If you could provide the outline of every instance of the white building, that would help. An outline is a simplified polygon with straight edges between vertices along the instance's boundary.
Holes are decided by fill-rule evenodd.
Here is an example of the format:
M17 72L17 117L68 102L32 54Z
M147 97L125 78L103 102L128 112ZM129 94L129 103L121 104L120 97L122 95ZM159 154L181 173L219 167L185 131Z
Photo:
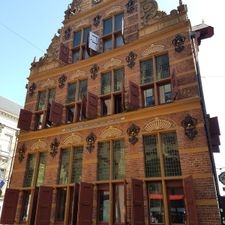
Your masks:
M19 111L23 107L1 96L0 97L0 213L1 215L2 206L6 187L8 186L8 182L10 178L14 155L16 145L17 135L18 130L17 125L19 115Z

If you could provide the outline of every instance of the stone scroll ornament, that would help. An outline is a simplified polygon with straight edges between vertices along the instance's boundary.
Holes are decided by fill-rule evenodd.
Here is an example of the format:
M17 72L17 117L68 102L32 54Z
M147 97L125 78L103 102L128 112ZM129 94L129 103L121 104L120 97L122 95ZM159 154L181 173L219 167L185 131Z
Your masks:
M62 89L65 85L65 83L67 79L66 75L63 74L59 77L58 82L58 87Z
M129 52L128 56L126 58L127 64L128 62L127 66L131 69L135 66L135 61L137 57L137 54L132 51L130 52Z
M126 5L127 9L127 13L132 13L135 9L135 1L133 0L128 0L128 3Z
M187 115L181 123L181 124L185 131L185 135L191 140L193 140L198 133L196 127L197 123L197 119L193 118L191 115Z
M92 132L87 136L86 140L87 146L88 147L86 147L89 153L91 153L93 150L95 146L94 145L97 139L96 135Z
M173 46L174 44L175 50L175 51L179 53L183 51L185 47L184 46L185 40L186 40L185 36L181 35L182 34L177 34L175 38L172 42Z
M140 127L136 126L138 125L133 124L127 129L127 133L129 137L129 142L133 145L134 145L138 142L138 138L137 137L140 131Z
M97 77L98 72L99 70L99 66L96 64L95 64L91 67L90 71L91 75L91 77L94 81Z
M55 157L58 151L58 148L60 143L57 138L54 138L53 142L50 144L50 150L51 148L50 153L50 154L52 157L53 159Z

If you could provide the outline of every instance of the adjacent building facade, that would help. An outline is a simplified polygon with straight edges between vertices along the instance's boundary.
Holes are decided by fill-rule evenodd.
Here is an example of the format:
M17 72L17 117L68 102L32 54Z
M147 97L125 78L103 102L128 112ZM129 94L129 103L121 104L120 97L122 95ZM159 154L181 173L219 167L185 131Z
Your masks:
M218 151L219 131L216 119L211 119L206 115L197 58L198 48L202 39L213 36L213 27L202 25L193 29L187 16L187 7L180 1L177 9L172 10L169 15L159 10L156 0L91 0L74 0L65 12L64 26L53 39L44 57L33 61L29 78L25 107L21 112L18 126L21 130L10 184L5 201L1 223L6 224L66 225L70 224L85 225L123 225L127 224L138 225L156 224L171 225L220 225L220 219L217 201L217 193L214 181L212 151Z
M19 130L17 127L17 125L19 117L20 110L22 107L15 103L1 96L0 97L0 194L1 192L0 199L0 216L2 210L3 202L5 194L5 191L9 184L9 182L12 170L13 161L15 153L16 148L15 150L17 139L17 135Z

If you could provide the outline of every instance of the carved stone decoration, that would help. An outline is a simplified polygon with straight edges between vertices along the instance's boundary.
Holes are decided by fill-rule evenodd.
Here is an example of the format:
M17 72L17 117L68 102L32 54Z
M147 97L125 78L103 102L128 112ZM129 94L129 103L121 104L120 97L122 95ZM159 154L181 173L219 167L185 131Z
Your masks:
M68 80L71 81L73 81L79 79L87 79L88 77L88 73L87 75L86 71L77 70L76 72L75 70L75 73L68 76Z
M171 128L175 128L176 126L176 124L172 121L167 120L158 118L157 116L156 118L147 123L144 127L144 131L149 132L149 133L154 131L170 129Z
M32 145L31 148L32 151L37 151L44 150L48 149L48 146L46 142L42 140L39 139L39 140Z
M74 1L70 4L68 6L67 10L65 12L65 19L70 19L71 17L72 16L78 14L81 10L81 5L80 7L82 0L72 0Z
M140 127L136 126L138 125L133 124L127 129L127 133L129 136L129 142L134 145L137 143L138 139L137 137L140 131Z
M164 51L165 50L165 46L164 45L160 45L152 44L152 45L148 47L148 48L143 51L142 56L144 57L155 53Z
M92 132L87 136L86 140L87 146L88 147L86 147L89 152L90 154L94 148L94 144L95 144L97 138L95 134Z
M80 136L73 134L69 136L65 138L66 139L62 142L61 146L76 145L81 143L82 139Z
M175 50L175 51L179 53L183 51L185 47L184 48L184 43L186 39L185 36L181 35L182 34L177 34L175 38L172 42L173 46L174 44Z
M96 28L100 23L101 17L100 15L96 15L93 19L93 23Z
M192 116L188 114L181 123L181 124L185 131L185 135L191 140L193 140L198 133L196 127L197 123L197 119L192 117Z
M105 70L110 69L114 67L120 66L122 62L121 60L113 58L110 58L112 59L105 64L103 65L105 66L103 66Z
M146 25L156 19L159 19L166 15L166 13L161 11L158 11L158 3L154 0L141 0L140 3L141 15L141 19L142 25Z
M71 29L69 26L64 32L64 38L65 40L69 40L71 35Z
M50 144L50 150L51 148L50 153L50 155L54 158L56 155L58 151L58 149L60 142L56 139L58 138L54 138L53 142Z
M37 86L36 85L35 83L32 83L31 86L29 86L28 92L30 97L32 97L34 93L34 91L35 91Z
M5 126L1 123L0 124L0 135L2 131Z
M119 13L124 10L122 6L115 6L111 8L105 12L105 16L102 17L104 17L111 16Z
M127 9L127 13L132 13L134 11L135 7L135 1L133 0L128 0L128 3L126 5Z
M102 131L100 135L100 138L104 139L109 138L113 138L120 137L122 134L123 133L122 130L119 129L111 126L107 128Z
M95 80L97 76L97 74L99 70L99 68L97 64L94 64L90 70L91 76L92 79Z
M47 82L45 79L40 86L41 89L44 89L54 87L56 86L56 82L55 81L51 79L47 79Z
M130 69L132 69L135 65L135 61L137 57L137 54L132 51L130 53L129 51L128 57L127 55L126 60L128 64L127 64Z
M23 144L19 147L18 154L19 152L18 159L20 163L21 163L25 157L25 155L26 149L25 144Z
M62 89L65 85L65 83L67 79L66 75L63 74L59 77L58 82L58 87Z

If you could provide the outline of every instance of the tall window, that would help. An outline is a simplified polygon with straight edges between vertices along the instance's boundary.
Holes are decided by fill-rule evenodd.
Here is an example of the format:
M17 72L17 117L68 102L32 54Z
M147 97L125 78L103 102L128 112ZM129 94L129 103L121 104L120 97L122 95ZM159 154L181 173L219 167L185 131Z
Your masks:
M103 48L104 52L112 50L113 48L117 48L123 46L124 44L122 33L123 25L123 20L124 16L122 12L121 14L119 14L104 20L103 23Z
M124 141L120 140L114 140L110 142L99 142L98 145L98 180L114 180L123 179L125 174L124 155Z
M169 67L169 61L168 54L164 54L141 62L140 66L141 68L141 78L142 102L144 107L155 106L153 105L168 103L172 101L172 94L171 81Z
M40 186L41 185L44 183L45 171L47 154L44 152L40 152L42 153L30 154L29 153L27 163L24 180L24 187Z
M176 133L172 132L170 133L165 133L154 135L144 136L143 141L144 146L145 162L145 173L146 177L159 177L163 175L166 176L180 176L181 174L181 170L180 161L177 143ZM160 158L162 159L160 162ZM163 168L162 170L160 169Z
M82 121L86 119L86 112L87 84L87 80L82 80L78 81L71 83L68 84L67 92L66 107L66 123L71 123L79 121Z
M76 147L65 149L64 148L61 152L61 156L59 174L58 184L78 183L82 174L82 160L83 150L83 146L79 146L77 147Z
M124 89L123 85L124 81L124 73L123 69L118 69L102 74L101 81L101 112L102 116L106 116L108 115L120 113L123 111L124 105Z
M35 129L41 129L45 127L49 127L53 125L51 123L49 120L49 113L52 102L54 100L55 96L55 90L54 88L38 92L38 97L36 109L35 118Z
M89 56L87 51L87 47L88 37L90 31L90 27L86 27L81 30L74 32L73 48L72 53L73 63L77 62L78 61L83 59L87 59Z

